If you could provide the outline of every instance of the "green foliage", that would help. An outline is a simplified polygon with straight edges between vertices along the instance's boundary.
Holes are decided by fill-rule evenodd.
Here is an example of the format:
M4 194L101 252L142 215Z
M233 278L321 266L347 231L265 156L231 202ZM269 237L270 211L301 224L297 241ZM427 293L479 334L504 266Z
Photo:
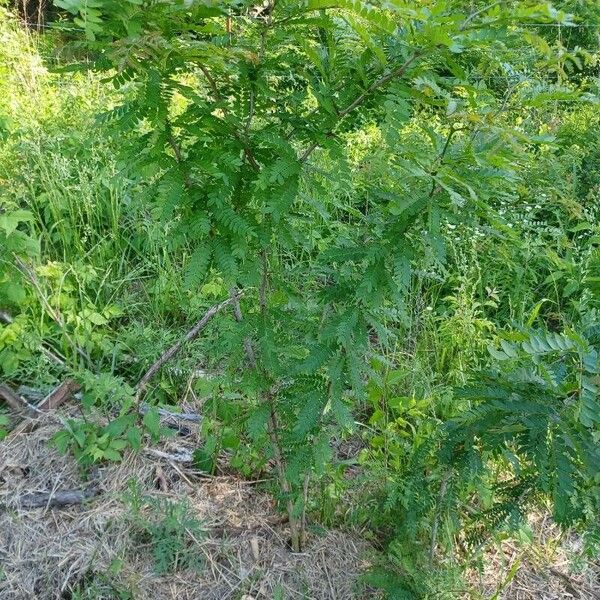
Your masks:
M88 467L94 463L105 461L121 461L125 449L139 450L141 445L142 431L136 424L136 415L127 413L111 421L108 425L102 426L88 421L68 419L64 422L64 429L54 435L53 441L59 451L64 452L70 450L83 468Z
M69 597L73 600L132 600L133 597L131 593L120 586L115 585L112 580L113 578L103 573L93 573L86 574L82 581L73 589L69 593Z
M10 420L8 416L2 411L0 411L0 441L5 438L8 433L8 429L7 429L10 424Z
M204 525L193 514L190 507L184 502L174 502L167 499L142 496L136 484L131 482L129 492L126 498L130 508L129 518L139 538L139 542L150 545L153 557L156 571L158 574L188 569L198 570L202 565L202 559L198 545L203 539L205 535Z
M597 475L600 458L598 447L598 421L600 412L597 402L597 374L600 369L598 350L582 337L574 333L560 334L542 331L519 334L520 340L517 344L501 339L501 349L489 349L497 359L507 363L499 373L481 377L480 383L462 390L461 395L473 401L472 408L446 425L447 438L443 441L441 453L442 461L471 477L480 477L485 468L478 456L503 459L514 473L513 481L497 484L496 494L500 501L484 514L492 525L500 524L510 516L511 511L519 511L534 493L542 492L551 498L556 522L565 525L595 520L600 512L600 489Z
M333 522L343 517L333 505L352 491L362 499L352 514L388 544L387 556L398 573L379 573L375 582L392 596L437 597L455 574L421 577L432 556L465 541L477 549L492 533L516 523L530 506L551 501L556 521L597 534L598 357L599 261L597 66L597 10L591 2L432 2L279 1L259 9L254 2L67 1L56 3L74 17L75 48L50 56L48 46L37 46L57 72L43 70L33 42L5 24L1 30L8 74L0 83L0 153L4 167L0 179L0 305L15 315L12 324L0 324L0 357L4 374L16 380L52 381L73 370L84 385L85 420L68 422L55 441L85 463L119 459L125 449L163 434L157 410L148 411L139 425L132 415L132 384L205 308L235 288L244 288L241 323L223 312L200 339L161 371L149 393L153 402L174 403L192 390L203 401L202 443L193 456L197 467L212 474L225 458L246 477L277 469L277 497L293 521L307 508ZM180 563L175 549L191 542L174 524L187 516L164 506L169 526L154 514L152 527L138 524L147 539L175 538L160 551L162 569ZM38 358L41 344L65 358L64 368ZM210 380L187 377L199 364L220 374ZM340 458L340 444L346 441L361 444L356 457ZM31 267L37 286L16 267L15 254ZM108 411L111 421L101 427L86 411ZM355 483L345 477L346 464L360 471ZM156 510L140 499L136 515Z

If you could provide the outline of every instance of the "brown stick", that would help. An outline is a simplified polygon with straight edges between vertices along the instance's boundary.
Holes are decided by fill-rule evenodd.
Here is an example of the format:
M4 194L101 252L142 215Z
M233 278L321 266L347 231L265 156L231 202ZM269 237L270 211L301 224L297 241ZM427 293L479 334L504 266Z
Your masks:
M27 404L29 414L33 414L34 417L38 417L41 412L56 409L80 389L80 385L73 380L67 379L55 388L36 405ZM30 432L37 426L37 422L35 418L24 420L20 423L10 432L9 436L15 436Z
M165 363L175 356L181 349L185 343L191 341L196 338L209 322L221 309L230 304L240 297L243 293L243 290L236 293L235 297L231 297L211 307L195 325L188 331L184 337L164 352L156 362L152 364L137 384L135 399L138 404L149 382Z
M20 412L25 411L29 412L29 407L28 403L5 384L0 384L0 399L4 400L9 407L15 411Z
M25 494L19 498L18 505L24 509L30 509L44 507L62 507L76 504L80 504L98 495L101 492L96 488L91 488L87 490L61 490L53 492L45 492Z
M43 410L50 410L58 408L62 404L70 397L81 389L81 387L78 383L71 379L67 379L51 391L37 406L38 409Z

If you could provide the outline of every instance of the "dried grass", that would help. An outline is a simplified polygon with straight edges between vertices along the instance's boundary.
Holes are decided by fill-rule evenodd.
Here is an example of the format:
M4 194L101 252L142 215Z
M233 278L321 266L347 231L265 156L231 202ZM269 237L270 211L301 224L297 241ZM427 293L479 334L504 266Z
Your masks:
M467 579L483 598L493 598L497 595L498 600L564 600L568 599L589 600L600 600L600 561L578 561L582 548L581 537L574 533L565 533L560 530L548 515L538 513L531 516L529 522L530 529L534 536L532 543L521 544L509 539L494 547L489 547L484 554L482 568L468 570Z
M58 509L20 510L18 498L27 493L86 487L76 463L71 457L60 454L47 442L60 427L50 414L32 433L12 436L0 444L0 502L5 508L0 515L0 562L3 572L0 581L0 598L4 600L72 598L73 591L97 581L99 587L118 560L121 568L111 576L119 589L129 590L136 599L165 598L218 600L273 598L279 592L287 599L358 598L356 579L368 565L369 545L357 538L341 531L331 531L322 536L312 536L303 554L292 554L287 547L288 532L276 514L272 500L250 483L230 477L203 477L189 468L144 453L128 455L124 463L100 467L93 475L102 493L85 505ZM144 494L176 500L186 499L194 515L206 525L208 535L197 543L197 550L204 558L204 567L199 570L157 576L149 550L136 546L127 517L128 507L122 496L133 478ZM172 441L161 446L161 450L169 452ZM116 597L108 591L95 597Z
M50 412L33 432L10 436L0 444L0 536L0 600L92 598L119 598L105 583L112 580L116 589L129 591L136 600L172 598L218 600L245 600L272 599L279 594L287 600L373 598L381 596L358 588L357 579L368 567L373 551L369 544L350 533L332 530L320 536L312 535L304 554L292 554L287 547L289 533L277 515L272 499L251 483L231 477L205 477L190 468L146 453L129 454L122 463L100 467L92 474L101 494L86 504L58 509L21 510L18 499L28 493L64 489L83 489L86 484L73 458L59 454L48 442L60 426ZM537 515L531 525L537 539L531 545L518 545L508 540L484 553L483 567L466 572L470 593L457 592L456 598L496 598L508 600L600 599L600 564L588 563L578 572L572 572L573 560L581 542L576 535L562 535L549 518ZM130 480L134 480L144 494L176 500L186 499L194 515L206 525L207 535L197 542L197 551L203 558L203 569L157 576L149 549L141 547L133 534L124 495ZM159 447L166 453L185 444L170 440ZM97 583L95 595L78 596L75 592ZM517 561L519 566L511 580L510 572ZM193 439L186 443L193 449Z

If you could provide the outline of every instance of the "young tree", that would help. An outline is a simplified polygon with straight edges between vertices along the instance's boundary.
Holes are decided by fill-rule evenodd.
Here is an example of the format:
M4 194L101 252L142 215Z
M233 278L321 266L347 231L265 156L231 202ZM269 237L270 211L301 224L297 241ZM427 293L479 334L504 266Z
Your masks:
M131 172L144 182L148 200L172 224L171 243L193 245L186 271L186 284L194 290L210 272L218 272L234 295L243 288L243 302L233 301L246 368L242 389L248 400L248 430L272 455L289 518L293 548L298 551L302 542L302 506L309 477L318 472L329 455L329 422L345 428L353 425L349 402L361 397L374 341L384 344L403 314L403 300L415 255L426 252L433 262L443 262L442 221L480 218L496 224L495 199L516 185L523 157L536 142L501 119L517 89L506 73L524 71L543 58L544 47L527 25L533 22L568 22L568 17L545 3L514 1L484 3L459 0L388 1L330 0L268 0L260 4L239 0L56 0L85 32L91 68L105 71L116 87L122 87L125 101L103 118L132 133L126 152ZM339 206L326 202L326 181L342 187L349 176L349 140L368 123L377 123L389 155L388 170L383 178L369 182L361 197Z

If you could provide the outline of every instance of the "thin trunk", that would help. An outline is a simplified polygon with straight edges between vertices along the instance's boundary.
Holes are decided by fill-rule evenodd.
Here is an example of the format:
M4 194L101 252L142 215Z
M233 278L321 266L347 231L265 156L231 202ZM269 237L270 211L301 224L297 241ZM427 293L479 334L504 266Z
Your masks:
M265 399L268 404L270 413L267 425L269 437L273 447L274 458L281 490L287 496L286 507L290 529L292 551L297 552L301 551L303 532L302 522L294 515L294 506L291 496L291 487L286 475L285 461L281 445L277 435L279 428L273 396L268 392ZM262 315L266 316L266 296L268 281L267 275L266 252L261 254L263 265L263 274L259 296ZM244 340L244 350L251 370L259 370L251 339L247 336ZM236 288L232 288L229 295L232 299L234 317L238 323L244 320Z

